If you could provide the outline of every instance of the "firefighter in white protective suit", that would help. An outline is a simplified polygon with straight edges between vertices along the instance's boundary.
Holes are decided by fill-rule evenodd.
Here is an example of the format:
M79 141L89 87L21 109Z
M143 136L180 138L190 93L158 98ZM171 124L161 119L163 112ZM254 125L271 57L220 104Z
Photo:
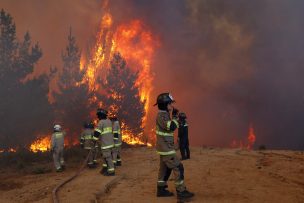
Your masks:
M56 172L62 172L65 168L65 164L63 155L64 147L64 142L65 132L63 132L61 126L57 124L55 125L54 126L54 131L51 138L51 151L53 155L54 164L55 166Z

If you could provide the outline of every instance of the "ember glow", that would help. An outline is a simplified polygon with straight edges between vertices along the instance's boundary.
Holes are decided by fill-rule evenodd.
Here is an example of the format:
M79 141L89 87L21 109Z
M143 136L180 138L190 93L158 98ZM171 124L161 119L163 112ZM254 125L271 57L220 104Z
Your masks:
M232 141L231 146L233 148L238 148L251 150L256 140L256 136L254 132L254 129L252 124L250 124L248 133L247 140L248 141L244 142L241 140L237 141L235 140Z
M106 12L102 18L100 25L100 29L96 36L96 42L94 47L92 48L89 59L87 59L83 56L81 57L80 70L85 69L85 76L82 82L88 84L89 90L95 94L100 94L102 90L98 82L100 79L106 82L105 76L108 68L110 67L111 60L114 54L118 53L122 55L134 72L138 72L138 78L135 84L139 89L140 100L144 103L145 115L142 119L142 127L146 127L147 118L147 114L149 110L150 102L150 95L152 88L152 84L153 76L151 72L151 65L155 49L159 44L147 27L141 20L136 19L126 23L118 25L114 27L113 24L114 20L112 16L109 12ZM145 144L138 138L142 135L133 135L127 125L122 124L123 141L129 144ZM108 108L110 115L115 115L120 107L112 105ZM119 95L112 94L114 95L107 95L116 100L120 100ZM95 100L93 95L92 100L97 101Z
M47 136L39 138L33 142L30 146L30 150L33 152L44 152L50 150L51 141L51 137L50 136Z
M121 127L122 129L122 140L128 144L133 145L147 145L148 147L152 147L152 144L148 143L149 142L144 142L137 137L136 138L124 123L123 122Z
M13 148L10 148L6 150L4 149L0 149L0 153L9 152L13 153L17 152L17 149Z

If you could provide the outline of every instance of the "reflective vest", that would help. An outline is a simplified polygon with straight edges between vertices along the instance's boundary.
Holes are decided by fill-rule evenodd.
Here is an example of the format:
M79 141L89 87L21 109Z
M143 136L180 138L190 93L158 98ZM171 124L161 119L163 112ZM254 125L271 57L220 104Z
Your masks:
M109 119L99 120L97 127L95 128L95 132L96 131L100 133L99 140L101 145L101 149L109 149L113 147L114 147L114 140L112 127L112 123Z
M114 136L116 134L119 136L116 138L114 137L114 146L117 147L121 146L122 142L121 130L120 128L119 121L114 121L113 124L113 132Z
M170 116L169 112L160 110L158 113L156 120L156 139L157 137L156 145L156 149L158 154L161 155L169 155L174 154L176 153L174 145L174 132L170 130L170 128L171 124L173 121L178 128L178 121L175 119L171 119Z
M92 129L85 129L81 134L81 142L84 146L85 149L90 149L94 147L94 141L97 139L93 136L94 134L94 130Z

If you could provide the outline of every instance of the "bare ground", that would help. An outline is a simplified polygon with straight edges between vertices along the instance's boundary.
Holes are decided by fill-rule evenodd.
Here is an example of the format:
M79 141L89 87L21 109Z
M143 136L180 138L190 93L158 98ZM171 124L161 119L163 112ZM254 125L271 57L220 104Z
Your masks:
M190 160L184 161L186 186L191 191L195 193L195 197L190 201L199 203L208 202L299 202L304 202L304 153L295 151L251 151L234 149L204 148L193 148ZM121 203L154 202L179 202L176 197L160 198L155 197L158 166L158 157L153 148L145 148L126 149L123 152L123 165L116 170L117 177L105 177L99 174L100 168L94 169L87 169L80 174L77 178L63 187L59 192L59 196L60 202L101 202L108 203L117 202ZM0 175L0 202L52 202L51 191L55 186L75 173L76 168L68 169L63 173L57 173L53 172L45 174L35 175L20 175L13 173L2 172ZM169 181L169 190L174 191L174 186L173 181Z

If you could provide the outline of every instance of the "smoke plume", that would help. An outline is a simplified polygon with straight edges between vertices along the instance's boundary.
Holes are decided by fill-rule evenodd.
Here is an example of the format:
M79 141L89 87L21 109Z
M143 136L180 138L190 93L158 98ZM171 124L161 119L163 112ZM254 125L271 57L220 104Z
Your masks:
M116 22L124 22L135 18L143 20L160 39L160 45L155 56L152 69L155 74L153 85L152 99L162 92L170 91L177 101L176 106L187 114L189 120L190 144L200 146L205 145L228 146L232 140L246 138L251 123L258 139L256 145L264 144L269 147L282 148L303 149L304 145L302 133L304 132L303 92L302 77L303 71L302 67L304 43L303 16L304 2L293 0L289 1L281 0L261 0L251 1L233 0L229 1L221 0L178 0L174 1L152 0L111 0L108 5ZM22 33L29 30L35 40L39 42L44 52L44 56L36 69L35 74L48 70L50 64L60 64L59 54L64 46L68 27L72 26L80 46L84 51L95 32L102 15L102 1L83 1L79 0L49 1L30 0L23 2L12 0L1 0L1 6L14 17L17 27L17 33ZM149 122L149 128L155 124L153 116L157 110L151 107Z

